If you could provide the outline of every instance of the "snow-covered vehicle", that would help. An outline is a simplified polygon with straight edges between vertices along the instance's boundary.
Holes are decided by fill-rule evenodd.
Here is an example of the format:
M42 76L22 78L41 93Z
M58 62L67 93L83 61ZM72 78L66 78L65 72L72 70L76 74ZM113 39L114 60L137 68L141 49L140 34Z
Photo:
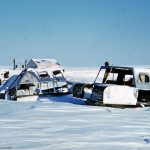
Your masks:
M94 83L90 84L78 83L74 85L73 90L73 95L74 97L86 99L86 104L93 105L107 106L120 107L129 107L146 106L150 106L150 70L149 68L139 67L129 67L115 66L111 66L107 63L106 62L105 66L101 66L94 82Z
M8 79L5 83L5 84L0 87L0 99L16 100L21 97L30 96L52 95L59 95L68 94L69 92L67 83L66 79L63 74L63 69L57 66L58 67L55 67L40 69L39 68L35 69L31 68L23 70L19 75L14 75Z

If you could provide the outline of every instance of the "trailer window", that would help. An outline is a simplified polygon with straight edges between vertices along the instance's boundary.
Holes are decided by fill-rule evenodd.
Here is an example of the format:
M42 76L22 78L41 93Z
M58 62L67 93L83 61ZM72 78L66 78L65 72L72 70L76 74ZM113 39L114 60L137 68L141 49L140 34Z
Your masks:
M53 71L53 75L56 80L60 82L62 82L66 81L61 71L59 70L55 70L57 71Z
M42 78L46 78L49 77L48 73L45 71L41 72L39 72L39 76Z
M57 71L53 71L53 74L56 76L61 74L61 71L59 70L55 70Z
M55 83L56 83L57 87L62 87L67 85L67 83L65 77L64 78L63 73L59 70L55 70L57 71L53 71L53 75Z

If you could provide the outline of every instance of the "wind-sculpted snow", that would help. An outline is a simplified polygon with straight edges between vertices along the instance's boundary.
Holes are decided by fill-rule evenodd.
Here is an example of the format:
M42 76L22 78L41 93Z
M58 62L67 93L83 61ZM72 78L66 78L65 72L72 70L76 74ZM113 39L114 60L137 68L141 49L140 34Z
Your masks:
M47 97L31 97L18 99L21 101L8 101L0 100L0 150L12 149L15 150L24 150L22 149L31 150L101 150L150 150L150 107L145 108L127 109L119 109L115 108L103 107L90 106L84 105L84 100L73 98L72 95L65 95L67 96L53 97L55 96ZM92 82L96 76L97 70L87 69L80 69L74 70L70 70L66 72L67 79L70 79L70 81L81 81L85 82L87 81Z
M48 149L57 150L88 150L111 149L118 150L122 149L143 150L143 149L150 150L150 108L124 109L120 109L104 107L97 107L67 103L50 100L48 101L43 99L42 101L30 102L22 102L0 101L0 149L13 149L18 150L22 149L33 150L50 150Z

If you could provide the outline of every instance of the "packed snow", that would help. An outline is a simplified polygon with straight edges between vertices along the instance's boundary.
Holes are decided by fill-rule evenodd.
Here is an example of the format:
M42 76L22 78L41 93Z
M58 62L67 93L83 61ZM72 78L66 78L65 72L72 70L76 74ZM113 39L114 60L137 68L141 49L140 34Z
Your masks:
M105 150L121 150L119 149L127 150L125 149L134 150L150 150L150 107L142 108L134 108L121 109L106 107L90 106L84 105L84 100L80 99L73 98L71 94L63 96L35 97L31 97L19 99L19 101L10 101L0 100L0 149L4 150L7 149L22 150L20 149L33 150L97 150L101 149ZM85 82L93 82L96 75L99 69L93 68L69 68L65 70L65 75L69 81L74 82L78 81Z

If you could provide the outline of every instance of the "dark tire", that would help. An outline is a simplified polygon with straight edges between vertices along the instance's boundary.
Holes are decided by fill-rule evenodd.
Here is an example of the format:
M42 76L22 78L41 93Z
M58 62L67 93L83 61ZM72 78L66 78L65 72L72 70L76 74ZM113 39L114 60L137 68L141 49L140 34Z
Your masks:
M84 84L76 84L75 86L74 84L73 91L73 97L82 98L84 97Z
M85 101L86 106L87 105L93 105L91 106L95 105L95 101L88 99Z

